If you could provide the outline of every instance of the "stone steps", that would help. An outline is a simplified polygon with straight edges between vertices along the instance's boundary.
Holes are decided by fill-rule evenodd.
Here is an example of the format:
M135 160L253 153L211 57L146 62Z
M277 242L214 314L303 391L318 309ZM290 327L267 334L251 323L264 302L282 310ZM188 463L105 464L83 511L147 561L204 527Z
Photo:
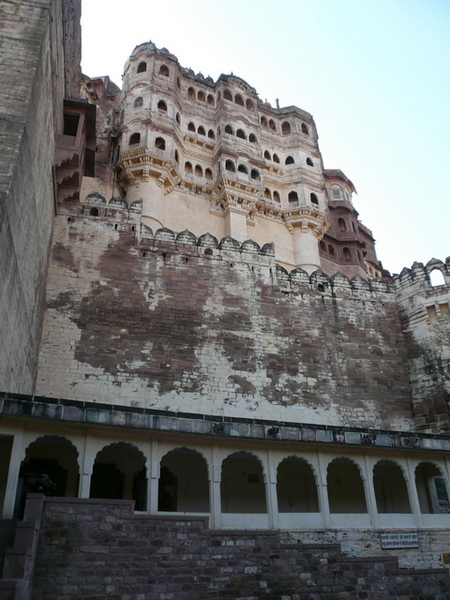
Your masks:
M6 550L13 546L16 527L16 520L12 519L5 519L0 521L0 579L2 575L5 557Z
M346 558L338 544L282 544L278 531L224 530L209 530L207 518L153 516L132 514L132 504L125 501L75 500L46 498L33 581L33 600L44 600L49 597L56 597L60 600L73 600L86 597L98 599L108 596L112 600L120 600L125 597L147 600L444 600L450 600L450 578L447 569L401 571L395 557Z

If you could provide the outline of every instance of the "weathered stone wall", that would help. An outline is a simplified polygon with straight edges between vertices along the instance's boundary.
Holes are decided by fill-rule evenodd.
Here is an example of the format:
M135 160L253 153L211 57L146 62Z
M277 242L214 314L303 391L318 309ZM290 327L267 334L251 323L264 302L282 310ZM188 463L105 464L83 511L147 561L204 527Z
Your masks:
M450 257L445 263L434 258L425 266L421 263L414 263L411 269L405 269L394 280L400 315L406 342L410 372L410 382L417 428L419 431L450 432ZM433 271L439 271L441 275L441 284L432 286L430 277Z
M382 281L369 284L358 278L351 281L337 274L332 280L319 272L310 278L301 269L290 273L276 267L271 251L247 242L241 246L229 238L219 248L215 239L182 234L177 238L168 230L140 235L131 210L100 209L109 217L59 216L56 221L37 393L43 395L208 414L255 417L290 421L406 430L412 426L405 350L394 295Z
M45 600L56 597L60 600L73 600L81 598L121 600L206 600L218 598L285 600L300 600L365 598L375 600L449 600L450 579L447 570L398 571L395 558L344 558L337 544L309 545L281 544L277 532L213 531L207 529L207 521L202 519L139 516L130 514L131 503L126 501L111 501L49 499L45 501L33 583L32 596L34 600Z
M79 43L79 17L80 2L76 0L62 2L24 1L2 2L0 9L1 31L0 49L2 56L0 67L0 145L1 149L0 164L0 279L2 283L0 298L0 329L2 336L2 351L0 355L0 387L5 390L25 392L32 391L36 371L37 357L44 305L46 278L54 208L52 170L55 130L61 128L66 79L73 94L79 65L64 63L64 54ZM75 14L75 21L69 25L70 13ZM72 50L71 58L78 56L79 50Z

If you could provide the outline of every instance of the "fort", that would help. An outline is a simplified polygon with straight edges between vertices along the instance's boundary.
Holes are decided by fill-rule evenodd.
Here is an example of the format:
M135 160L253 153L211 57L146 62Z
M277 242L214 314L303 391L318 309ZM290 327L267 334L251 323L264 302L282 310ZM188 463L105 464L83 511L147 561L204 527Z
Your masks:
M450 515L450 259L416 263L391 277L377 257L373 233L359 219L353 203L354 184L340 169L324 169L314 118L299 107L271 107L247 82L234 75L221 75L216 82L180 65L175 55L149 42L136 46L125 65L122 90L107 77L90 78L80 72L79 0L22 0L2 3L1 120L0 197L0 328L4 348L0 356L0 575L0 598L41 600L110 597L115 600L234 599L308 600L348 598L449 600Z

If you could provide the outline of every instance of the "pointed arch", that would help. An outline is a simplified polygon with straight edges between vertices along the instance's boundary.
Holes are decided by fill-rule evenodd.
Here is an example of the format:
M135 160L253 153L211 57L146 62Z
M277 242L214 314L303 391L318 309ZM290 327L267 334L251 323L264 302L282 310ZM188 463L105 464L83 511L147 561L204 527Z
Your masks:
M221 500L222 512L227 513L267 513L264 470L260 459L252 453L244 451L239 451L228 456L222 461L221 478Z
M77 449L71 441L65 437L56 435L44 435L31 442L27 448L20 468L16 504L17 517L22 515L25 502L26 494L30 492L40 492L50 496L77 497L78 493L79 467L79 454Z
M416 466L415 473L415 482L421 513L426 514L450 513L449 488L448 482L444 475L442 470L434 462L428 461L423 461Z
M377 506L378 513L411 513L411 508L404 471L397 462L387 459L382 459L376 463L373 469L373 483Z
M330 513L367 513L367 504L365 496L363 481L360 468L354 461L346 457L338 457L329 463L327 470L327 485Z
M95 459L91 478L90 497L95 498L120 499L134 499L136 510L146 510L147 502L147 479L146 458L139 448L129 442L118 442L104 446L97 454Z
M277 487L278 509L280 513L287 512L305 513L308 512L319 512L319 503L317 489L317 479L313 469L309 462L304 459L297 456L288 456L279 463L277 470Z
M171 450L163 456L160 462L158 505L158 511L181 512L208 512L210 507L209 490L209 471L208 464L204 456L199 451L185 447L181 447Z

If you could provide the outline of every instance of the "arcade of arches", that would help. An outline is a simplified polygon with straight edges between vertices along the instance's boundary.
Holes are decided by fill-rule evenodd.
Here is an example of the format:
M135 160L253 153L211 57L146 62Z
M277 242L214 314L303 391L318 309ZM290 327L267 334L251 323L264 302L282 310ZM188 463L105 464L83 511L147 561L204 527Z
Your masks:
M4 516L21 515L26 492L42 492L47 495L86 498L134 499L136 510L151 513L188 513L209 515L212 527L299 528L351 527L367 528L444 526L450 510L448 462L434 456L418 458L400 454L394 458L371 455L342 454L337 456L329 450L310 449L294 453L278 448L271 449L243 450L219 445L194 447L189 444L178 445L159 440L126 442L83 436L42 435L29 440L27 435L8 436L0 436L0 449L3 456L9 456L0 469L0 496Z

